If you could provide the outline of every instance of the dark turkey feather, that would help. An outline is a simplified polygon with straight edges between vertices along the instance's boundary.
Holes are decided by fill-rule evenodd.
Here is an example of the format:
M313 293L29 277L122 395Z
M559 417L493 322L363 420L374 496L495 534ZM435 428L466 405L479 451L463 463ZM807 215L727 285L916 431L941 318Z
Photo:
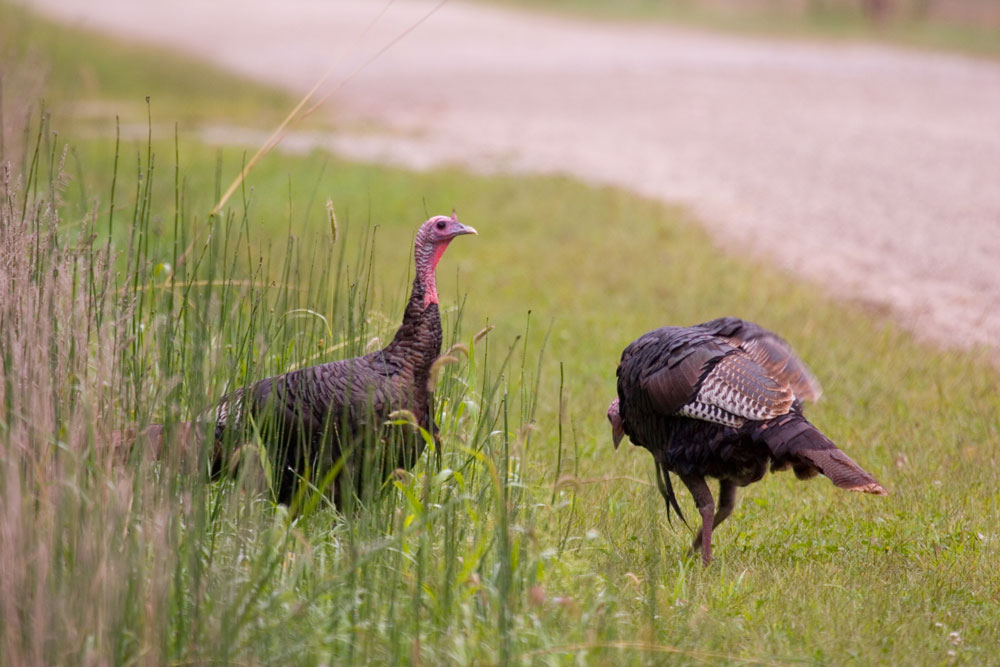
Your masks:
M791 465L799 479L806 479L821 473L828 478L837 486L848 490L879 494L885 494L884 490L873 477L860 467L796 410L780 418L761 423L753 436L766 444L772 456L772 470L781 470Z
M817 401L823 392L820 384L805 365L795 354L787 343L776 334L754 323L733 317L724 317L695 326L703 330L725 338L730 344L743 350L772 376L788 384L800 401Z
M668 509L683 519L668 474L676 473L693 494L704 523L692 546L709 562L712 529L727 517L735 505L736 489L761 479L770 465L772 471L792 467L798 477L807 478L822 473L841 488L882 495L887 491L803 416L801 402L819 399L821 385L783 339L756 324L736 318L723 318L690 327L666 327L646 333L624 349L618 369L618 397L608 409L616 447L624 435L651 452L657 467L657 483ZM720 500L717 514L705 477L720 479Z

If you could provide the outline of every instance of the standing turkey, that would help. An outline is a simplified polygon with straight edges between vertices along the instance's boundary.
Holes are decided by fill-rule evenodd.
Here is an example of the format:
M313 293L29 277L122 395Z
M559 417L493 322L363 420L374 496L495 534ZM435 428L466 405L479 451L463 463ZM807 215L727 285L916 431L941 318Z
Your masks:
M409 410L421 427L433 432L429 383L432 366L441 351L442 333L435 277L436 266L451 241L457 236L477 233L475 229L460 223L454 213L450 216L435 216L424 222L416 233L414 251L416 275L400 328L386 347L363 356L304 368L261 380L224 396L203 420L215 423L213 467L217 473L251 427L261 434L269 449L279 502L290 503L297 485L304 476L312 484L329 474L333 476L334 502L341 508L350 488L359 493L365 480L398 468L410 468L423 450L424 441L414 429L391 429L384 425L393 411ZM151 426L143 433L158 451L162 443L163 427ZM203 427L199 424L181 424L181 437L197 438Z
M648 332L624 348L618 370L618 396L607 409L616 449L624 436L653 453L658 486L666 502L668 517L672 508L683 520L668 474L673 471L690 490L703 520L692 546L692 552L700 552L706 565L711 559L711 531L729 516L736 502L737 488L760 480L770 463L771 471L792 467L798 478L807 479L821 472L840 488L885 496L888 492L802 415L802 401L816 401L821 393L820 385L783 339L753 323L730 316L690 327L665 327ZM714 477L720 481L718 511L705 478Z

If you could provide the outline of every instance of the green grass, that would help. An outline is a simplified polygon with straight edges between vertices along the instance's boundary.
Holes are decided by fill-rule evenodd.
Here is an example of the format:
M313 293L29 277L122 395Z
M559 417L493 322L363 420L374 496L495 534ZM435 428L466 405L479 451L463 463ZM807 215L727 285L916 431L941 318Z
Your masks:
M701 662L975 664L991 661L1000 636L999 496L1000 378L984 352L943 352L917 343L890 322L764 266L724 256L684 213L614 189L593 189L563 178L476 177L451 169L422 174L344 162L325 154L268 156L219 221L206 214L243 161L243 148L216 150L155 132L152 144L121 142L111 240L119 259L104 270L115 139L71 139L65 186L57 176L64 137L43 139L28 207L15 181L3 185L0 431L0 647L3 663L176 662L647 664ZM440 467L432 454L358 513L339 516L322 501L294 517L273 504L248 465L237 479L208 484L189 461L110 463L107 434L123 424L187 419L233 384L275 373L322 352L322 360L354 355L398 323L411 276L411 234L426 215L452 208L481 235L456 241L440 263L439 278L447 341L466 341L489 321L498 328L473 346L472 360L448 368L439 391L444 443ZM605 417L619 352L635 335L667 323L691 323L725 314L745 316L784 333L827 388L811 419L891 490L888 498L862 497L779 473L747 489L733 517L717 531L711 568L687 558L688 530L667 520L647 452L625 444L615 453ZM334 243L324 202L333 200L341 227ZM44 204L59 199L58 216ZM294 314L305 307L325 317Z
M149 96L158 112L183 129L210 120L269 129L281 120L295 102L288 94L239 77L197 60L143 44L111 39L100 33L68 27L36 18L23 8L8 2L0 2L0 57L8 66L2 77L9 105L20 95L36 109L44 103L50 111L55 110L58 128L64 132L84 121L104 128L113 127L116 115L124 122L146 122L145 98ZM8 107L8 121L21 121L20 117L12 118Z
M875 24L861 12L860 2L839 1L813 2L800 7L793 3L757 3L748 7L739 2L723 3L708 3L686 0L501 0L502 3L532 10L568 14L590 19L641 22L659 22L727 32L785 38L802 38L883 43L916 48L950 51L993 58L1000 56L1000 32L997 25L976 23L972 21L950 21L921 14L921 2L896 2L887 19ZM961 6L963 0L954 0L955 5Z

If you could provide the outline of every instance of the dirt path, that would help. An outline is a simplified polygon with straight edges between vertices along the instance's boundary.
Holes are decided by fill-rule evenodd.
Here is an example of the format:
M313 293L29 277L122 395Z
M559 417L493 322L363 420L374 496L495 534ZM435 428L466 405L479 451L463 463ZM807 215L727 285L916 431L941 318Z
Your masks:
M334 98L342 122L364 129L323 139L339 152L358 158L389 161L419 168L454 162L482 170L565 172L592 182L619 185L645 195L690 206L724 246L765 257L836 292L890 309L919 335L950 344L1000 345L1000 65L957 57L902 52L882 48L781 43L642 26L608 26L538 17L453 1L356 77ZM126 0L32 0L39 9L63 19L171 45L264 80L304 92L345 51L340 71L347 73L433 6L425 1L396 2L369 35L356 39L384 4L358 1L189 0L149 3Z

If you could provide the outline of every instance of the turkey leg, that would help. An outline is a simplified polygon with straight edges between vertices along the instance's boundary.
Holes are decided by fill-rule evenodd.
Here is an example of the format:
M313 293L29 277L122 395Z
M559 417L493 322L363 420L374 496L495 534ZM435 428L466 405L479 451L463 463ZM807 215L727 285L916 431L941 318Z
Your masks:
M712 529L718 527L725 519L729 517L735 506L738 488L735 483L730 480L720 480L720 486L718 504L718 508L714 517ZM692 551L696 553L700 551L702 543L702 535L699 531L692 544Z

